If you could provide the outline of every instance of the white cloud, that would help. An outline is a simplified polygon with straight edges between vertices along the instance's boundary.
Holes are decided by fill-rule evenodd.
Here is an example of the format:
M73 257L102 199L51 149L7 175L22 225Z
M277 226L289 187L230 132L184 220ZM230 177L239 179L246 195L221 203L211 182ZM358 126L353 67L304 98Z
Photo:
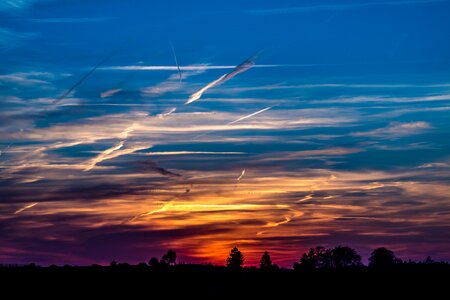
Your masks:
M26 9L39 2L47 2L52 0L2 0L0 3L0 11L4 10L5 11L14 11Z
M432 128L428 122L419 121L417 122L412 122L404 123L394 122L390 123L387 127L380 128L364 132L358 132L352 133L353 136L370 137L386 138L399 137L417 134L423 133L425 131Z
M446 0L409 0L404 1L382 1L376 2L354 3L328 4L315 5L307 6L296 7L276 8L270 9L250 10L246 12L257 15L264 15L287 14L298 13L319 11L338 10L344 10L361 8L365 7L380 6L400 6L407 5L424 4L442 2L446 2Z
M0 75L0 83L12 83L20 85L40 85L44 84L45 85L49 84L49 82L43 79L48 79L53 78L53 74L52 73L44 72L16 72L18 73L14 73L5 75Z

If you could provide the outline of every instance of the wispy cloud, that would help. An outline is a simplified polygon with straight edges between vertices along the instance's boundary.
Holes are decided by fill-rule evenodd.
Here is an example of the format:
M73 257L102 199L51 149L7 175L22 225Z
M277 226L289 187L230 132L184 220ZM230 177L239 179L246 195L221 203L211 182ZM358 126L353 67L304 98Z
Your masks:
M370 137L375 137L384 139L389 138L406 136L410 135L419 134L424 132L432 128L428 122L419 121L417 122L410 122L406 123L394 122L385 127L372 130L364 132L358 132L352 133L353 136Z
M450 166L450 164L445 162L435 162L431 163L426 163L419 166L418 168L445 168Z
M30 22L41 23L77 23L98 22L102 22L112 20L112 18L104 17L88 17L84 18L37 18L25 19Z
M40 1L42 2L45 1L49 1L47 0L4 0L0 2L0 11L3 10L18 10L25 9Z
M397 97L375 96L362 96L346 97L342 97L330 99L311 101L313 103L365 103L369 102L390 103L408 103L423 102L442 101L446 101L450 100L450 94L441 94L439 95L426 95L422 96L402 97Z
M299 13L310 12L334 10L346 10L353 9L376 6L401 6L422 4L426 4L443 2L447 2L447 0L406 0L404 1L384 1L374 2L352 3L330 4L323 4L308 6L277 8L268 9L250 10L247 11L248 13L256 15L267 15L286 14Z
M258 91L265 91L288 90L307 89L338 88L361 89L392 89L415 88L441 88L450 87L450 83L424 84L386 84L368 83L364 84L348 83L312 83L310 84L293 84L289 85L285 84L272 84L268 85L250 86L230 87L219 91L226 93L238 93Z
M102 67L98 70L119 70L130 71L134 70L141 71L173 71L178 72L178 66L164 66L156 65L150 66L134 65L129 66L116 66ZM179 66L181 71L196 71L217 70L221 70L234 69L237 67L232 65L218 65L201 64L197 65ZM285 67L289 67L294 65L265 64L261 65L255 65L252 67L259 68L264 68Z
M101 98L107 98L113 96L118 93L122 91L121 87L116 89L112 89L102 92L100 95Z
M151 156L156 156L175 155L238 155L247 154L244 152L224 152L204 151L165 151L163 152L147 152L144 154Z
M47 85L50 83L46 80L53 78L53 74L46 72L19 72L15 73L3 75L0 75L0 83L11 83L28 86L31 85Z
M39 35L35 33L31 33L19 32L9 29L5 28L0 28L0 50L6 51L15 48L19 46L24 42L28 40L33 40Z
M124 142L119 142L119 143L110 148L105 150L97 156L88 162L86 164L84 171L90 171L100 163L104 161L116 158L120 156L131 154L137 151L148 149L152 147L152 145L145 143L131 145L131 146L121 150L124 145Z
M171 108L165 111L164 112L157 115L160 118L164 118L170 115L176 111L176 107L172 107L174 108Z

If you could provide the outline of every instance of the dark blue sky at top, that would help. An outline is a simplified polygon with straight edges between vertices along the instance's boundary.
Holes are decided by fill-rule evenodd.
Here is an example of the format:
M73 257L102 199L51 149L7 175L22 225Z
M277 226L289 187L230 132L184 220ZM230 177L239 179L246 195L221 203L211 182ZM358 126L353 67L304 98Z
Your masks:
M0 3L0 176L1 211L6 215L30 202L28 196L45 189L33 202L78 201L87 197L82 192L109 184L116 174L125 176L126 184L110 193L108 185L94 200L102 203L123 195L142 195L142 182L148 184L147 177L137 176L142 158L148 152L204 151L219 152L244 152L240 155L207 156L161 155L153 159L161 166L187 177L198 178L204 172L239 172L244 168L257 176L277 172L281 183L293 173L308 177L323 172L360 172L363 184L383 184L382 190L372 193L349 184L349 190L342 193L342 200L357 194L367 201L365 218L376 215L379 196L406 218L417 215L431 221L430 213L442 212L442 222L418 229L409 223L400 229L391 224L399 238L397 245L394 238L388 242L413 258L427 252L449 260L448 237L439 230L449 224L448 177L450 166L450 0L288 1L218 1L20 0L7 0ZM113 67L134 66L175 66L172 44L181 67L207 64L213 66L235 66L259 51L255 67L206 92L200 100L188 105L183 105L190 95L231 69L202 70L196 73L184 71L183 83L178 83L175 71L118 70ZM82 173L76 168L120 142L120 133L133 122L141 124L124 141L123 150L148 142L153 148L142 148L98 163L106 168ZM9 248L32 247L39 249L54 249L43 241L26 240L22 235L27 229L5 217L0 233L5 235ZM57 106L50 103L70 87L96 64L107 57L107 61ZM274 108L240 123L242 128L215 128L269 106ZM73 255L73 261L90 262L98 254L96 249ZM405 246L416 241L436 245L415 253L407 251ZM410 181L435 189L435 195L424 196L409 185ZM346 237L357 246L382 243L375 234L372 240L360 240L350 235ZM364 237L390 224L370 224ZM155 232L165 246L177 238ZM160 120L156 115L177 106L177 112ZM0 262L15 257L0 247ZM121 89L115 96L102 98L101 93L113 89ZM409 239L404 232L413 227L419 234ZM63 253L69 246L59 245L55 253ZM364 176L371 172L381 175L375 179ZM178 187L169 182L165 187L169 191ZM101 220L116 221L106 213ZM423 201L423 206L412 207L414 201ZM15 226L16 230L6 234L8 226ZM44 254L36 260L51 261ZM399 198L410 202L398 206ZM397 216L390 210L385 214L393 218ZM329 243L335 240L323 239L316 242ZM331 194L340 194L335 186ZM302 190L299 197L309 194ZM155 253L163 248L154 247Z
M447 38L450 26L448 15L450 4L444 1L425 3L414 3L399 5L373 5L348 7L349 1L260 1L256 2L228 1L224 2L210 1L98 1L37 1L33 8L25 11L8 9L1 12L1 26L19 32L35 35L34 42L14 51L14 55L3 57L2 69L8 70L19 64L32 67L37 62L69 67L79 66L81 62L95 61L113 49L120 48L120 52L113 61L132 61L137 59L171 63L172 57L164 51L170 39L175 45L183 63L195 63L214 58L222 63L236 63L257 50L265 50L260 62L340 65L332 72L356 72L363 76L393 71L397 74L425 72L438 75L448 71L450 43ZM286 7L312 7L311 10L280 13L271 13L270 9L280 9ZM374 3L378 1L359 1L349 3ZM67 18L67 22L54 22L58 20ZM266 14L256 10L267 10Z

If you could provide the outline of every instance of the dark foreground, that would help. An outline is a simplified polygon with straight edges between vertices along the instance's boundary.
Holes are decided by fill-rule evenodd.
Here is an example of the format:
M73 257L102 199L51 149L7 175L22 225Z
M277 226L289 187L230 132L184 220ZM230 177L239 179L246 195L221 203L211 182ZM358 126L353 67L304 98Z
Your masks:
M271 296L274 300L287 295L291 299L309 298L312 294L319 298L326 296L336 297L341 296L350 296L362 299L393 296L425 296L429 299L447 298L450 281L450 264L416 265L406 265L380 270L364 267L315 271L278 269L266 270L247 268L236 270L215 266L182 264L160 269L153 269L146 265L119 265L111 267L96 266L84 267L39 267L33 266L11 267L0 267L1 285L3 289L13 291L14 298L20 298L32 292L34 296L56 296L62 299L75 296L89 297L94 295L103 296L123 296L127 299L144 295L146 299L164 299L173 296L187 297L191 295L202 298L206 297L210 299L228 297L239 298L244 296L265 298Z

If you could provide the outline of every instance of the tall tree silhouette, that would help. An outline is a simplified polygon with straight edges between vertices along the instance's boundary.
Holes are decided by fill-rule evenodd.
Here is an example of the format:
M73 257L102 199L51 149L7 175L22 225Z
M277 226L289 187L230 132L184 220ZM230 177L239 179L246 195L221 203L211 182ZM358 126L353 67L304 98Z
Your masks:
M170 250L166 251L168 252L164 254L161 259L161 263L167 265L172 265L176 264L176 252L170 249Z
M234 269L238 269L242 267L244 263L244 257L240 250L235 246L230 252L229 256L226 261L227 263L227 267L233 268Z
M379 268L385 268L390 267L396 264L401 262L401 260L396 257L393 251L390 250L383 247L382 247L375 249L371 254L371 255L369 259L369 266Z
M265 251L262 256L260 262L260 269L269 269L273 266L272 263L270 256L268 252L269 251Z

